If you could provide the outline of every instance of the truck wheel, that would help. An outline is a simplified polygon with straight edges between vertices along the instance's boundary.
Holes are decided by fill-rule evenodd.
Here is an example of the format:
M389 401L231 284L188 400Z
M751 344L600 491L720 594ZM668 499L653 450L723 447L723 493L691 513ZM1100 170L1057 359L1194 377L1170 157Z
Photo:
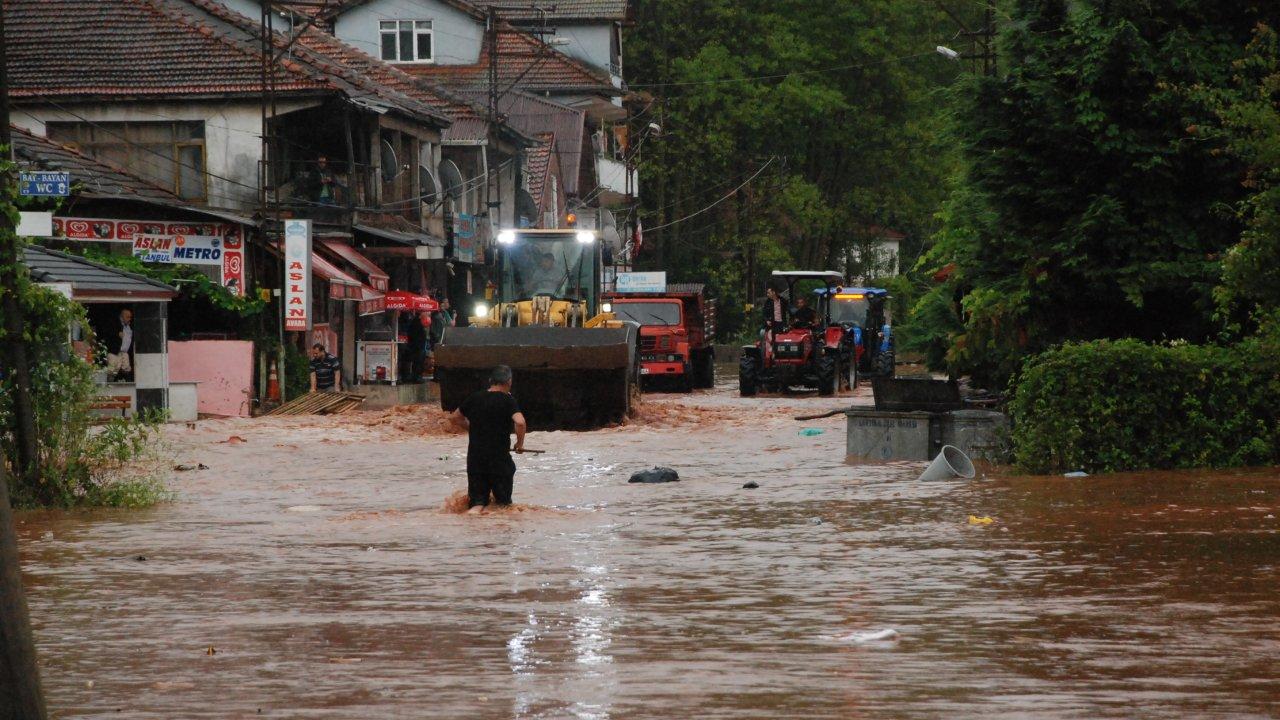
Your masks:
M739 376L740 396L745 397L751 397L757 394L759 370L758 364L755 357L750 355L743 355L740 361Z
M692 392L696 384L696 379L694 374L695 370L694 365L686 360L683 366L683 372L678 381L678 388L681 392L688 393Z
M697 361L696 373L697 379L697 387L706 389L713 388L715 384L715 373L714 354L710 349L700 354Z
M818 358L817 374L818 380L818 392L820 396L832 396L838 392L839 382L839 361L835 353L825 352Z

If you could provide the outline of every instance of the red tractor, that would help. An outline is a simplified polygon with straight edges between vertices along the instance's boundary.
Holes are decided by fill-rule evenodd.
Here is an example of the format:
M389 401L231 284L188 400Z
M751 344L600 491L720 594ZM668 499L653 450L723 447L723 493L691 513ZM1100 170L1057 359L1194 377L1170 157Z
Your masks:
M793 387L816 388L821 396L831 396L849 384L849 375L852 369L851 354L844 327L831 323L829 298L843 285L843 275L833 271L776 271L771 275L775 284L786 282L788 298L799 298L795 285L806 280L824 284L827 291L817 294L818 304L811 319L793 316L784 327L773 330L766 329L755 345L744 346L740 364L740 395L753 397L758 391L779 392Z

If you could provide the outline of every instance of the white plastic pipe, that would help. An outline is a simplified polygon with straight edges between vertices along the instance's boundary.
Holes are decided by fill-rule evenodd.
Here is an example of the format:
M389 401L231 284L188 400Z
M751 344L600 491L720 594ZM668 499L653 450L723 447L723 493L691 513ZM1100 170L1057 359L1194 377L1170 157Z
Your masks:
M919 476L918 480L942 480L956 478L973 479L976 473L973 463L964 452L953 446L945 445L924 472Z

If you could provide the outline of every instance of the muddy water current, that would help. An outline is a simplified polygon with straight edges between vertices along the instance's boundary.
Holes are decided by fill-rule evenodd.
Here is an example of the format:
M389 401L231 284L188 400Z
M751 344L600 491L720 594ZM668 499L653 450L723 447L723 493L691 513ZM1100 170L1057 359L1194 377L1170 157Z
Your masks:
M168 433L176 461L210 466L173 477L177 501L144 511L22 514L19 531L48 702L57 718L902 718L965 717L1112 718L1269 717L1280 715L1280 471L1138 475L1080 479L984 477L968 482L917 483L921 465L853 466L843 463L843 418L797 423L789 416L832 406L818 398L739 400L722 389L691 399L655 399L640 425L588 433L534 433L527 444L550 452L518 458L515 511L476 515L445 512L445 499L464 487L464 438L443 433L431 413L360 414L335 419L207 421ZM656 463L679 469L681 483L629 486L629 473ZM825 431L800 437L801 426Z

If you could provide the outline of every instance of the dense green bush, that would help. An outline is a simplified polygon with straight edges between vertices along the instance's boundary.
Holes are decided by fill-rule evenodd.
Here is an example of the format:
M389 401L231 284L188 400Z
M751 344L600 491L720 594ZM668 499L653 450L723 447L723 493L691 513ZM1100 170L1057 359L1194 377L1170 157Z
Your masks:
M1066 344L1029 359L1015 385L1010 410L1014 424L1013 439L1016 463L1028 472L1053 473L1082 469L1091 472L1252 465L1280 462L1280 347L1265 339L1256 339L1235 346L1155 345L1134 340L1100 341Z

